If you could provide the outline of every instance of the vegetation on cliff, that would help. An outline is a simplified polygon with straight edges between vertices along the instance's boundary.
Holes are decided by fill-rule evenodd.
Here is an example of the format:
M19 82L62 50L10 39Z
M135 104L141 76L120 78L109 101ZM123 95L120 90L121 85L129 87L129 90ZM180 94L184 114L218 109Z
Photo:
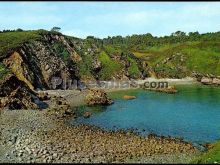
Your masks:
M104 51L102 51L99 56L99 60L101 61L102 69L99 74L100 75L100 79L108 80L109 79L115 74L119 71L120 71L121 67L122 67L120 63L116 62L116 61L111 59Z
M31 40L35 40L40 38L41 37L37 31L17 31L13 32L10 32L0 33L0 46L1 44L0 51L0 59L5 57L8 53L22 45L22 44L26 42L30 42Z
M0 80L4 79L5 76L10 73L10 70L6 68L4 64L0 63Z
M193 73L197 73L205 75L210 74L216 76L220 76L220 32L200 34L197 32L186 33L179 31L173 33L169 36L159 37L155 37L148 33L141 35L135 35L123 37L121 36L117 36L101 39L89 36L85 39L78 39L74 37L65 36L58 32L54 31L39 30L31 31L15 30L17 31L6 31L0 33L0 60L6 57L11 51L16 49L25 43L31 44L32 41L39 40L43 42L52 42L48 44L55 54L64 61L67 66L74 68L79 77L90 77L102 80L108 80L113 78L117 72L118 77L128 76L130 78L139 78L154 75L159 78L167 77L172 78L182 78L188 76L192 76ZM81 60L72 62L71 57L72 53L62 41L53 41L45 39L45 35L58 35L63 37L77 53L80 56Z

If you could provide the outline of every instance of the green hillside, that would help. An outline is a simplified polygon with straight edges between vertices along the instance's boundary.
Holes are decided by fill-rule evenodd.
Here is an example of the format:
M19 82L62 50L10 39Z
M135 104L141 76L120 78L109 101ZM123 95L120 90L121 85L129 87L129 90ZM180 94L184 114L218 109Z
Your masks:
M83 40L79 39L82 44L79 50L76 50L83 59L76 64L79 68L79 73L81 76L85 75L87 76L98 75L100 79L108 80L116 73L123 69L127 71L131 78L140 77L143 71L142 63L146 63L147 65L146 69L152 68L150 69L159 77L182 78L187 76L191 76L193 72L204 74L210 74L218 76L220 75L220 32L200 34L197 32L192 32L187 34L183 32L177 31L169 36L159 37L155 37L148 33L141 35L135 35L123 37L121 36L117 36L101 39L90 36ZM4 58L10 51L14 50L23 44L35 40L43 40L43 35L46 34L55 33L61 35L61 33L43 30L29 31L24 31L20 30L18 31L0 32L0 58ZM64 45L56 42L53 46L58 56L62 58L64 62L68 64L68 62L70 55ZM97 71L92 70L92 63L93 59L97 59L101 62L102 68L97 75ZM85 54L88 49L93 49L95 46L98 50L94 51L93 55ZM127 61L129 64L128 68L123 68L122 61ZM76 41L75 37L63 36L69 40ZM121 61L117 61L113 58L117 56L120 57Z

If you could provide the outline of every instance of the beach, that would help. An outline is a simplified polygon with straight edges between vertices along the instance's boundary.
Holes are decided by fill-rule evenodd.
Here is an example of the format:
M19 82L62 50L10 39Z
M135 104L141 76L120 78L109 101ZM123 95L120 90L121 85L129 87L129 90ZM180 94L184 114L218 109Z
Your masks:
M178 139L152 136L153 137L141 137L131 132L125 132L121 131L115 132L110 132L102 130L98 128L84 125L80 126L70 126L65 124L65 121L61 120L57 120L52 116L47 114L47 111L25 110L17 110L13 111L1 111L0 129L2 133L0 143L1 148L0 157L0 162L22 162L29 163L27 162L50 163L67 162L78 163L101 162L105 163L114 162L131 162L135 160L141 162L148 163L156 162L171 163L186 163L190 161L198 154L198 150L190 144Z
M18 162L57 163L61 162L82 163L97 163L128 162L151 163L187 163L194 159L200 153L201 152L190 143L177 138L158 136L155 135L144 137L137 134L132 131L125 131L121 130L115 131L107 131L97 127L85 125L80 125L76 126L68 124L68 120L73 120L73 118L63 118L59 119L51 113L51 108L39 111L40 110L1 110L0 123L1 136L0 143L1 148L0 155L0 162ZM84 101L87 91L71 90L51 90L46 91L50 97L58 97L63 96L71 107L83 105L86 103ZM52 99L46 102L52 107L60 108L55 104L53 106ZM112 90L106 90L107 93L122 90L120 89L114 89Z

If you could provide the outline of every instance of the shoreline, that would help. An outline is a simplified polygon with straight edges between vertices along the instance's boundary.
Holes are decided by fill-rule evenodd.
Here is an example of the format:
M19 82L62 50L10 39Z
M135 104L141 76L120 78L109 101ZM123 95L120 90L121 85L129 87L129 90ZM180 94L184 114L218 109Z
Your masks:
M37 162L41 163L72 162L76 163L79 162L83 163L93 162L102 163L115 162L131 162L138 159L141 162L159 162L161 161L167 163L171 162L178 163L184 163L189 162L197 156L199 152L192 144L178 139L158 137L153 136L149 137L141 137L131 132L130 133L122 131L113 132L100 129L96 127L84 125L76 126L70 126L65 124L65 120L55 120L52 115L47 114L47 111L25 110L22 111L17 110L13 111L4 111L1 113L0 128L3 135L0 145L3 149L0 154L0 158L1 162ZM157 158L154 160L149 158L155 157ZM176 157L173 155L179 155Z
M49 114L47 109L42 111L34 110L15 110L11 111L7 110L2 110L0 116L0 129L3 135L0 139L0 147L3 148L0 154L0 162L19 162L56 163L62 162L87 163L91 162L95 163L124 162L155 163L188 163L194 159L201 152L191 143L177 138L160 136L148 137L143 137L133 132L124 130L114 131L107 131L103 129L88 125L74 126L65 124L65 121L69 119L67 118L57 120L53 115ZM85 104L84 99L87 91L71 90L49 90L43 92L48 92L49 96L61 96L65 98L71 106L71 107ZM134 90L139 88L127 89L119 89L104 90L108 93L111 92L127 90ZM117 145L119 146L116 149L111 147Z

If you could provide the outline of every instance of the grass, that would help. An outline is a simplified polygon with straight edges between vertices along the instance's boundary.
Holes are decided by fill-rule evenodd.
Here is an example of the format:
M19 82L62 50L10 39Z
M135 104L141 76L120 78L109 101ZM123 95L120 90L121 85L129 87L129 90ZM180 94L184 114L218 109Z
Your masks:
M3 78L11 72L6 68L4 64L0 63L0 80L5 79Z
M188 48L183 50L183 53L188 55L187 56L188 60L187 59L186 65L189 70L193 70L202 73L207 74L207 73L216 75L220 75L220 52L216 52L212 50L208 49L205 50L201 50L197 48Z
M220 163L220 141L216 143L213 146L213 148L209 149L209 151L205 153L196 159L191 162L191 163L196 164L207 164Z
M220 42L212 42L208 41L208 42L203 41L201 42L187 42L178 44L158 46L153 47L142 50L137 50L132 53L141 60L147 61L150 66L155 69L155 71L163 76L168 77L180 77L191 76L192 71L195 71L199 73L208 74L212 74L217 76L220 75ZM172 58L166 64L162 62L167 58ZM175 54L175 58L171 57ZM184 56L184 60L180 59Z
M129 57L128 56L129 63L130 61L130 67L129 65L128 71L129 75L133 78L137 78L140 77L141 73L139 69L135 60Z
M101 81L102 80L107 80L111 79L111 77L115 75L119 70L120 72L121 66L121 64L116 61L112 60L103 50L99 55L98 58L100 61L102 66L102 70L99 73Z
M66 63L67 63L70 57L70 53L68 51L62 43L63 42L58 41L57 42L53 44L54 49L56 50L56 54Z
M77 64L79 68L79 73L80 77L92 77L92 72L91 74L92 70L91 72L92 64L92 57L90 56L86 57L82 56L82 58L83 60L77 63Z
M220 75L220 42L211 40L207 41L201 41L200 42L196 41L190 42L185 42L173 44L164 44L150 47L145 45L138 45L131 47L129 45L123 44L105 45L100 49L101 53L97 53L96 56L101 61L102 65L102 70L98 74L101 80L108 80L118 72L122 67L121 63L112 59L112 57L116 55L128 54L132 53L136 57L142 61L146 61L150 67L155 69L155 72L165 77L180 77L190 76L193 70L194 71L205 74L209 74ZM34 31L22 31L8 32L0 33L0 60L4 58L10 51L15 49L25 43L34 40L43 39L42 36L44 34L53 33L45 30L36 30ZM85 53L80 53L81 57L83 58L83 62L78 63L80 75L86 75L90 76L95 73L91 72L92 66L92 57L88 55L82 55ZM58 43L53 45L58 55L67 63L70 55L62 43ZM132 77L137 77L140 73L137 62L134 59L130 58L128 59L131 65L128 69L129 74ZM82 51L84 52L95 43L86 40L83 47ZM168 63L163 63L163 61L168 58L171 58ZM182 55L184 56L184 61L181 60L181 56ZM76 38L66 37L71 40ZM171 57L175 55L175 59ZM178 53L182 54L180 55L176 55Z
M0 33L0 46L1 44L0 51L0 58L4 58L11 50L15 49L23 44L23 43L28 42L31 40L41 39L40 31L23 31L21 32L10 32Z

